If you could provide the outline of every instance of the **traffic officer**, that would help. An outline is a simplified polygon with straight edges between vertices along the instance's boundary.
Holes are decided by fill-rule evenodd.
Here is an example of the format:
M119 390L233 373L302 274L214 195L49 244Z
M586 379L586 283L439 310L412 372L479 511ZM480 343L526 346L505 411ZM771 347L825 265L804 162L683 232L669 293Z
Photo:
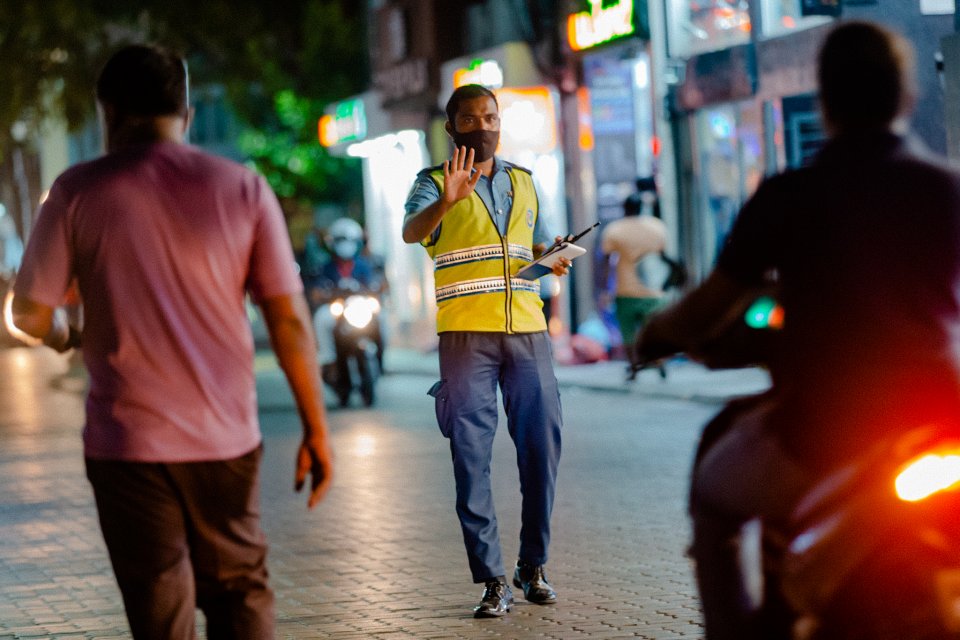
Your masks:
M493 93L480 85L465 85L455 90L447 103L445 128L455 146L451 160L420 172L407 200L402 239L409 243L421 243L434 261L441 379L432 389L440 431L450 440L456 486L456 505L473 580L486 586L474 617L504 616L514 601L506 581L490 481L492 447L498 419L497 386L501 389L509 432L516 446L522 498L520 545L513 581L528 601L539 604L553 604L557 598L544 573L550 536L550 522L561 443L561 406L538 282L514 277L518 270L545 249L549 239L540 215L538 198L531 172L494 156L500 133L499 106ZM555 275L565 275L571 262L564 260L554 267Z

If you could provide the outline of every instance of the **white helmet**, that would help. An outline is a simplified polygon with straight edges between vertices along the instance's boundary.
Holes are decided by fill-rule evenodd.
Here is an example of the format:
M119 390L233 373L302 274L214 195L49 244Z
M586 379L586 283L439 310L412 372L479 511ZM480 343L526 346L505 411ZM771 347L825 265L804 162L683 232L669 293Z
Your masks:
M341 218L334 221L327 230L327 244L336 255L343 259L350 259L359 254L363 241L363 229L355 220L348 218Z

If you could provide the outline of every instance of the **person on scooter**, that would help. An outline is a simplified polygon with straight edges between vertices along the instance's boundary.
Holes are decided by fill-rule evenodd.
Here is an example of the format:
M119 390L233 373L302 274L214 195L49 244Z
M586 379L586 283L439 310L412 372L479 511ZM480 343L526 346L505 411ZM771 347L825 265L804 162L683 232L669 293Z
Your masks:
M339 218L332 223L323 237L331 258L321 266L311 295L317 308L313 318L318 345L318 357L324 380L330 382L336 379L335 368L337 357L334 336L335 319L328 310L330 302L349 288L378 295L380 291L380 279L373 265L362 253L364 245L364 232L360 224L351 218ZM382 333L377 331L378 360L382 367Z
M320 289L334 289L342 279L352 279L365 289L377 289L376 276L373 265L362 253L364 245L364 232L360 224L351 218L339 218L330 225L324 237L325 243L331 258L320 267L319 282Z
M960 333L960 175L906 136L906 120L915 97L912 48L900 35L868 22L843 22L830 31L821 49L818 64L820 105L829 140L810 166L768 178L742 209L713 272L697 289L649 321L638 342L639 356L648 360L676 350L704 356L704 346L717 336L744 299L774 276L786 317L775 358L771 360L772 391L734 412L731 426L705 450L695 466L691 484L692 545L708 640L780 637L762 627L766 613L759 593L743 580L743 525L759 516L765 522L785 522L800 497L818 477L862 453L879 439L931 421L955 429L960 411L960 355L954 342Z

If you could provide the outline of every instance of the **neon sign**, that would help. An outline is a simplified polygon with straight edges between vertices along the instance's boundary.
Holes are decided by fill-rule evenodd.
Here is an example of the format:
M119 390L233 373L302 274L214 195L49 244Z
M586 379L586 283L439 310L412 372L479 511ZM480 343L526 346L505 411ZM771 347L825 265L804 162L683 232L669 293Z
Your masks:
M468 84L477 84L492 89L502 88L504 81L504 75L502 67L494 60L474 59L470 63L466 68L461 68L454 71L454 86L455 88Z
M542 154L550 153L557 148L557 126L553 100L550 91L545 87L500 89L496 92L501 114L501 135L499 153L505 155L518 150L531 151Z
M568 15L568 39L570 47L575 51L586 49L609 41L635 33L635 26L633 21L634 9L633 0L618 0L610 4L604 0L588 0L590 7L589 11Z
M359 100L346 100L335 105L333 111L321 117L318 124L318 137L321 144L326 147L332 146L342 142L360 140L366 137L367 131L367 124L363 102Z

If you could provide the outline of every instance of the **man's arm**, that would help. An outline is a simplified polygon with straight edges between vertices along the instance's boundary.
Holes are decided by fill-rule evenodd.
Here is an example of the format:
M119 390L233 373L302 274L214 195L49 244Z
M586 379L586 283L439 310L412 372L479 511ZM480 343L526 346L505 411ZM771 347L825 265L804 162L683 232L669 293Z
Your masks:
M684 351L696 357L698 349L717 335L728 324L731 314L739 310L738 302L753 289L740 283L716 268L704 282L673 305L651 317L646 323L638 341L638 351L641 357L655 358L667 355L663 351L675 352Z
M567 275L572 264L572 259L560 258L554 265L552 271L553 275L560 277ZM550 249L545 243L539 243L532 246L535 259L537 259ZM563 236L555 236L554 242L554 246L561 244L564 240Z
M404 241L409 244L418 243L432 233L438 226L453 203L447 203L442 196L440 199L418 212L407 215L404 220L402 230L402 236Z
M452 206L472 193L482 174L479 170L473 172L474 149L455 148L451 159L443 163L444 187L438 200L418 212L408 214L404 220L402 232L403 240L407 243L418 243L434 231Z
M16 328L28 335L42 341L43 344L52 348L61 353L78 346L80 334L75 328L70 327L66 313L62 308L54 308L20 296L14 296L12 303L13 322Z
M672 306L648 320L640 337L638 352L643 358L660 357L656 352L672 345L674 349L670 352L685 351L694 357L704 357L697 351L728 327L735 314L743 310L741 303L766 282L765 274L777 267L781 251L788 233L783 212L791 209L791 200L798 191L797 184L785 182L789 173L764 180L740 211L718 259L717 266L703 282Z
M311 477L308 508L314 507L325 495L332 483L332 453L329 445L323 394L316 361L316 347L312 331L308 308L302 295L292 294L272 297L261 302L261 307L274 351L293 393L303 426L303 439L298 452L295 482L295 489L300 492L309 473Z

